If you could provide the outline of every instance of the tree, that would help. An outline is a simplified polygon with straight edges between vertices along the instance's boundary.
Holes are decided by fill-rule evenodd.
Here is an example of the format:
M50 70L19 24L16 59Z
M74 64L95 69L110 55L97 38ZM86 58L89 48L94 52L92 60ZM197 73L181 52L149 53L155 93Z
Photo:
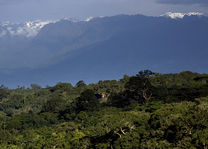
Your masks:
M135 76L142 78L146 78L152 76L154 76L155 73L150 70L146 70L142 71L138 71L140 72Z
M82 80L81 80L76 83L76 87L82 87L86 86L85 82Z
M8 90L6 89L0 89L0 101L4 98L6 98L9 94Z
M149 80L149 77L154 75L154 73L149 70L143 70L145 71L140 71L136 76L130 77L125 85L125 90L119 93L111 93L111 94L108 99L108 103L113 106L115 106L121 108L130 105L135 105L135 103L138 103L143 104L150 100L152 97L154 87L151 84Z
M32 84L30 85L32 90L36 90L41 89L41 86L37 84Z
M58 90L64 92L68 92L73 89L73 86L69 83L64 83L60 82L58 83L53 87L49 89L51 90L49 91L54 92Z
M100 103L99 104L99 100L96 97L93 90L88 89L86 90L85 91L81 93L80 97L78 97L77 102L77 109L78 111L82 111L86 110L88 111L92 111L98 108Z
M128 82L127 82L125 86L126 92L128 95L130 97L134 99L140 103L144 103L151 99L153 91L153 87L150 82L149 79L150 75L151 76L155 74L149 70L143 70L145 71L140 71L137 75L130 78Z
M66 102L62 99L54 98L49 100L43 105L41 112L46 112L57 113L64 109L65 107Z
M109 95L111 96L109 96L107 101L109 105L114 106L120 108L122 108L126 106L130 105L134 103L134 100L130 99L130 97L127 97L127 95L125 91L124 92L118 93L114 93L114 92Z

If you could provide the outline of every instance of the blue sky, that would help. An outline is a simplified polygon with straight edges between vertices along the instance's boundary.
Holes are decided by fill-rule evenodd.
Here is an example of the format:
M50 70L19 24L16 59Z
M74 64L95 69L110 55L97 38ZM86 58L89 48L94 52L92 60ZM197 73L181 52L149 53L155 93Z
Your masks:
M90 16L110 16L120 14L142 14L146 15L157 16L169 11L174 12L202 12L208 14L208 0L0 0L0 21L9 21L20 22L28 20L34 20L38 19L45 20L54 20L66 17L68 17L80 19L84 19Z

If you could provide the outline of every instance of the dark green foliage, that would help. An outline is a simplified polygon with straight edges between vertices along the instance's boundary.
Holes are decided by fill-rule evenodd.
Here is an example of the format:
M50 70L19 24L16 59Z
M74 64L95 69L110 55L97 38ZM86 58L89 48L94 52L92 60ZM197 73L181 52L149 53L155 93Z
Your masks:
M131 77L130 80L126 83L125 88L127 92L128 96L132 97L132 98L140 103L144 103L151 99L153 91L153 85L152 87L150 80L149 82L149 77L153 75L154 73L148 70L144 70L146 71L141 71L135 76L137 77Z
M108 100L108 104L112 106L119 107L117 108L122 108L131 104L131 102L135 101L131 99L126 97L126 93L124 92L121 93L113 93L109 96Z
M6 89L0 89L0 101L7 97L9 95L9 91Z
M22 108L25 103L25 101L23 95L11 95L12 100L8 100L3 102L3 103L0 104L0 108L1 110L5 110L9 108L16 109Z
M138 104L143 104L150 100L152 97L152 93L153 95L154 88L151 84L149 80L149 77L153 75L154 73L148 70L144 70L146 71L141 71L135 76L129 78L128 82L126 82L124 91L116 94L117 93L112 93L108 100L109 104L110 104L113 106L120 107L124 107L133 104L140 103Z
M76 102L72 102L71 104L67 104L65 107L65 108L62 109L59 113L59 118L62 119L66 120L70 120L74 119L75 116L77 111L77 106Z
M36 90L41 89L41 86L37 84L31 84L30 87L31 85L31 89Z
M53 92L54 92L59 90L63 92L63 91L67 91L66 92L71 90L73 87L70 83L63 83L59 82L61 83L57 83L55 86L50 88L50 91Z
M127 82L125 86L126 92L128 96L129 97L137 101L139 102L137 103L144 103L151 99L153 91L153 87L150 82L148 78L144 77L140 77L136 76L138 77L131 77L129 81L130 82Z
M42 113L44 112L57 113L64 109L65 109L66 103L63 99L51 98L53 99L48 100L43 106L41 111Z
M86 111L91 111L95 110L99 108L99 100L97 99L93 90L88 89L83 92L81 94L79 98L78 97L76 103L77 101L77 111L83 111L88 110Z
M124 80L119 81L121 82L114 80L110 80L100 81L96 84L93 84L92 86L94 91L95 89L96 93L102 94L100 93L105 93L106 96L110 95L112 93L117 93L123 90L124 88L124 84L126 83L127 79L124 81Z
M142 71L139 71L139 72L136 76L140 78L146 78L152 76L154 76L155 73L150 70L146 70Z
M85 87L86 85L84 81L82 80L81 80L76 83L76 87Z
M100 81L96 84L84 85L82 81L75 87L68 83L59 83L53 87L44 88L34 87L31 89L20 88L12 90L4 87L0 88L0 148L5 149L20 149L24 148L33 149L49 149L53 148L62 149L81 149L96 148L100 149L119 148L137 148L208 148L208 85L206 80L208 76L207 74L200 74L187 71L176 74L166 74L152 73L150 70L140 71L136 76L125 76L119 81L114 80Z

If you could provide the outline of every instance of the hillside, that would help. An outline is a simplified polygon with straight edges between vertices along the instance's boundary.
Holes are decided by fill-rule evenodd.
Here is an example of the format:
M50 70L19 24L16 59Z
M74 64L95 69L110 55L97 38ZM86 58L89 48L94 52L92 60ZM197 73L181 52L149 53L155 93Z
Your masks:
M0 93L0 148L5 149L22 149L26 148L37 149L49 149L54 148L58 149L71 148L75 149L98 148L182 148L207 148L208 144L208 110L208 74L201 74L188 71L175 74L166 74L154 73L149 70L144 70L133 76L125 76L118 81L114 80L106 80L93 84L86 85L83 81L78 81L74 87L69 83L59 83L54 86L50 86L43 88L36 84L32 84L30 88L26 88L20 87L16 89L11 89L1 86Z

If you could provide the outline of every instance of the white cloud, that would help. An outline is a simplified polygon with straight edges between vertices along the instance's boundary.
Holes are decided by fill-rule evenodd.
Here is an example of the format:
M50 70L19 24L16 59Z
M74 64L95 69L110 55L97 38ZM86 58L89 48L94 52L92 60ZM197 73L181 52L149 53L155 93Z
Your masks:
M166 16L171 18L174 19L180 18L181 19L185 17L183 16L202 16L205 14L197 12L181 13L178 13L168 12L165 14L160 16Z
M8 22L4 23L4 22L0 24L0 28L2 25L3 29L1 30L3 30L0 34L1 36L6 35L7 31L10 35L15 36L21 36L32 37L38 34L39 31L46 25L50 23L53 23L57 21L42 21L38 20L36 21L30 21L23 23L10 23Z

